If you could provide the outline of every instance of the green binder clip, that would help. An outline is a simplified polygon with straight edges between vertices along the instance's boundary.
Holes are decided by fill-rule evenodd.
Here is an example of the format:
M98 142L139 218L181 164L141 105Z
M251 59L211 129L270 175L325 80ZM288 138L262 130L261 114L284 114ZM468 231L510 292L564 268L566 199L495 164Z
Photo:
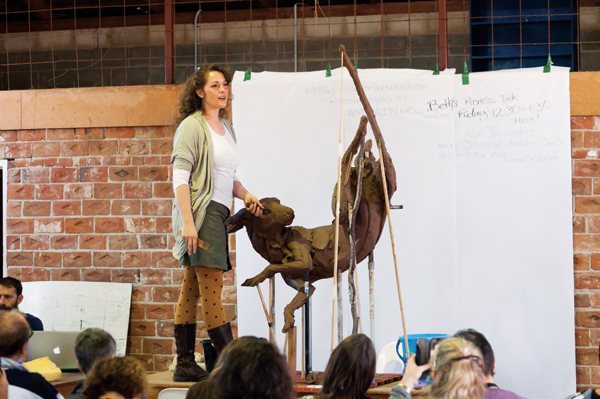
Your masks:
M325 75L326 77L330 77L332 76L331 71L331 65L329 62L328 69L326 71Z
M548 55L547 64L544 66L543 71L545 73L549 73L551 71L551 67L552 63L550 52Z
M436 63L436 67L434 73L433 71L433 75L440 75L439 66L440 65Z
M245 72L244 81L250 80L251 78L252 67L249 67Z
M462 75L462 84L464 85L468 85L469 83L469 73L467 63L465 59L464 64L464 72Z

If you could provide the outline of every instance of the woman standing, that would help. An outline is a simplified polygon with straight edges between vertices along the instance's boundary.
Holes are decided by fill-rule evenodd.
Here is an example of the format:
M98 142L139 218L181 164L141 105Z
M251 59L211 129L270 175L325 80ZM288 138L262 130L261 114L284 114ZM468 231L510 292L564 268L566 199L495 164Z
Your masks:
M229 215L233 196L243 200L247 210L257 216L262 215L262 206L256 197L249 193L234 174L242 157L236 144L233 126L223 117L229 95L229 85L233 77L224 67L213 64L197 70L187 81L179 101L180 122L175 134L171 162L173 166L173 186L176 200L173 207L173 230L176 237L176 246L173 251L180 264L186 268L175 315L174 333L177 349L177 365L172 378L176 381L199 381L209 375L193 361L196 336L196 315L198 302L201 296L203 321L213 344L218 354L233 338L230 323L226 322L221 299L223 284L223 272L231 270L225 222Z

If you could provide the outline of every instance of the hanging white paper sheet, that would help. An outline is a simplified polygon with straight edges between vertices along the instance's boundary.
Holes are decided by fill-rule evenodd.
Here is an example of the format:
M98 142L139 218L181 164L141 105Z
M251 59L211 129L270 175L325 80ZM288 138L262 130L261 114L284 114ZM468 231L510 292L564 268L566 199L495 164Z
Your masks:
M471 327L484 332L496 350L499 364L497 379L504 386L530 398L568 394L575 389L571 213L570 204L569 99L567 71L555 67L549 75L536 70L470 74L471 85L462 86L460 75L432 75L430 71L400 70L359 70L359 75L395 165L398 189L391 202L405 207L391 212L408 333L453 333L459 329ZM345 148L354 136L363 109L347 71L341 84L339 69L326 79L324 71L304 73L260 73L243 83L243 74L234 76L233 120L244 157L238 173L244 185L259 198L274 196L295 210L295 226L316 227L333 221L331 199L336 181L340 112ZM375 251L375 342L377 351L402 334L399 307L389 233L387 225ZM490 129L492 135L503 135L515 118L491 117L484 120L477 119L479 112L495 113L498 105L510 106L511 92L513 104L525 108L516 112L540 137L555 144L541 148L525 162L503 162L507 149L467 139L470 130ZM253 250L244 230L237 234L238 294L239 334L268 336L268 328L256 289L238 286L246 279L259 273L268 263ZM318 282L313 297L313 370L324 370L330 353L331 327L332 280ZM368 276L366 261L358 266L364 332L369 334ZM276 324L278 332L283 324L283 308L296 293L276 277ZM344 301L345 336L350 333L351 319L346 297ZM560 353L561 362L548 362L549 355ZM493 97L496 103L477 102L477 98ZM511 156L528 157L518 147ZM552 334L548 334L547 320L552 320ZM284 334L278 333L278 342L283 346ZM532 383L532 369L540 378ZM300 327L301 311L295 313ZM344 274L344 296L348 292ZM340 110L340 90L344 103Z

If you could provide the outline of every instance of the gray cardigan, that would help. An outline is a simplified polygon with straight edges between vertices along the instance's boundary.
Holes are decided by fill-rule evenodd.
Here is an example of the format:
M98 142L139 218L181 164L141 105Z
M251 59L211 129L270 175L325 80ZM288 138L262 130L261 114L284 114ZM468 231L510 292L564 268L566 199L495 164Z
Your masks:
M174 169L183 169L190 172L190 180L189 184L191 196L191 207L197 232L203 223L207 207L212 197L214 188L212 140L209 128L205 118L200 111L196 111L181 122L175 133L173 143L173 150L171 161ZM178 234L182 229L183 221L175 200L172 209L172 217L173 231L176 241L176 249L173 254L179 259L185 254L188 248L184 241ZM235 133L232 125L228 120L221 118L224 125L236 141Z

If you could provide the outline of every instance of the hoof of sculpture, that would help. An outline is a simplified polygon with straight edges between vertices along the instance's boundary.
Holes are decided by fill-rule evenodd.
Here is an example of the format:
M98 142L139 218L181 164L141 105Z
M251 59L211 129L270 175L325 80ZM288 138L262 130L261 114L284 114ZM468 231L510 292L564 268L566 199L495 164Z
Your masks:
M251 287L257 286L259 284L265 280L265 278L256 277L245 280L242 284L242 286Z
M289 329L290 329L295 326L295 321L293 317L293 315L291 320L290 321L286 315L285 319L285 323L284 326L282 330L283 333L287 333Z

